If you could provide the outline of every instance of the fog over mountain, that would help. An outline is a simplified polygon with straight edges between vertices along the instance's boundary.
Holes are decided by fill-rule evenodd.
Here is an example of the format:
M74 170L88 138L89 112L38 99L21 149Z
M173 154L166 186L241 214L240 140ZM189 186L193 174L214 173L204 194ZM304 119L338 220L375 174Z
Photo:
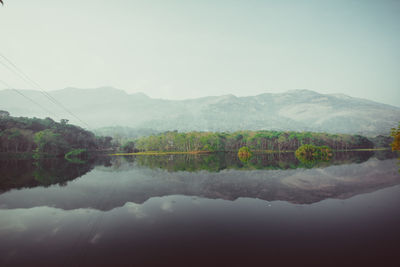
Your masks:
M322 94L308 90L293 90L282 93L266 93L254 96L242 97L237 97L233 95L213 96L183 100L168 100L151 98L142 93L129 94L124 91L110 87L102 87L93 89L66 88L48 93L56 99L93 128L112 126L123 126L152 129L159 131L173 130L190 131L274 130L313 131L322 131L332 133L356 133L368 135L388 134L391 128L396 126L400 118L400 108L368 100L337 94ZM52 117L56 120L67 118L74 124L83 125L50 101L40 91L26 90L21 90L24 94L53 112L59 118L47 113L41 108L12 90L1 90L0 95L0 109L9 111L13 116L44 117Z

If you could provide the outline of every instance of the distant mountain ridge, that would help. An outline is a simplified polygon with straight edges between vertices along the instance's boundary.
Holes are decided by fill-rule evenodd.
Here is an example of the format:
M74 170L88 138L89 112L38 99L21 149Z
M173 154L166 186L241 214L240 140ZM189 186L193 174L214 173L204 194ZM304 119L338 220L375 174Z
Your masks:
M400 116L400 108L372 101L339 94L322 94L309 90L293 90L282 93L266 93L254 96L238 97L233 95L211 96L193 99L179 100L168 100L151 98L142 93L129 94L124 91L110 87L103 87L92 89L67 88L48 92L55 98L93 128L112 126L122 126L151 129L158 131L174 130L185 131L225 131L248 130L269 130L322 131L332 133L355 133L367 135L388 134L391 128L397 126ZM11 90L0 90L0 109L9 111L13 116L46 117L51 115L46 113L39 107ZM54 119L66 118L79 125L79 121L73 120L70 115L52 103L40 91L26 90L20 90L26 95L60 116Z

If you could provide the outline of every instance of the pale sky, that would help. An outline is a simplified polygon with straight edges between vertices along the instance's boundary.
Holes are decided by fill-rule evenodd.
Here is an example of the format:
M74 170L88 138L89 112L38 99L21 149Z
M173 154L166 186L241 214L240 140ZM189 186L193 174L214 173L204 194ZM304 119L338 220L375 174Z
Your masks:
M323 93L342 93L398 106L400 102L400 1L392 0L374 1L358 0L307 1L203 0L158 0L4 0L5 6L0 8L0 52L11 60L46 90L55 90L67 87L90 88L109 85L130 92L143 92L151 97L173 99L181 99L212 95L233 94L238 96L253 95L269 92L274 93L294 89L308 89ZM29 89L27 85L0 64L0 78L15 87Z

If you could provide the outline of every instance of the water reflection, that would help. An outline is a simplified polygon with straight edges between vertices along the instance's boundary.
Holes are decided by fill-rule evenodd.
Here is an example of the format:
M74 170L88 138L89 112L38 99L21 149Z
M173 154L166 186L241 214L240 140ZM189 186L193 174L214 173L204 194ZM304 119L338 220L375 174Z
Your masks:
M396 186L370 194L357 196L344 202L339 200L329 200L312 205L300 206L284 202L269 203L261 200L241 198L235 201L217 200L179 196L158 197L150 199L141 205L129 202L123 206L107 211L88 209L65 210L49 207L38 207L27 209L0 210L0 265L5 266L188 266L368 266L398 266L390 264L398 261L398 252L399 191L400 187Z
M210 172L217 172L225 169L256 170L281 170L301 168L320 168L335 165L357 163L361 163L367 161L370 157L375 157L382 160L396 157L396 154L390 151L351 151L347 152L336 152L329 161L322 161L306 162L298 160L293 153L270 153L256 154L245 160L241 160L236 154L222 153L216 153L208 155L180 155L158 156L124 156L125 160L131 162L135 162L139 165L148 167L154 169L158 168L167 170L171 172L182 171L192 172L202 170L206 170ZM121 160L120 158L115 160Z
M361 163L366 161L372 157L382 160L388 159L396 157L396 154L390 151L365 151L363 152L336 152L333 158L328 162L317 162L312 166L300 162L294 155L294 153L279 153L257 154L252 156L251 160L243 161L238 158L236 154L222 153L218 153L206 155L180 155L158 156L136 156L112 157L104 156L92 158L81 164L69 162L62 158L54 158L34 160L22 159L14 159L0 158L0 171L1 175L0 184L0 193L11 189L41 186L48 186L53 184L66 185L68 181L71 181L89 172L96 166L105 166L110 171L120 171L131 168L135 165L153 169L162 169L172 172L182 171L191 172L195 172L203 170L210 172L218 172L225 169L246 170L281 170L301 168L319 168L342 164Z
M0 194L1 208L26 208L38 206L48 206L66 209L91 208L101 210L108 210L125 205L126 202L143 203L153 197L176 195L196 196L205 198L233 200L244 197L270 201L281 200L293 203L306 204L314 203L329 198L345 199L355 195L373 191L400 183L400 176L397 171L396 158L391 153L354 152L338 154L331 160L311 169L297 167L302 166L291 154L271 154L255 155L248 163L243 163L235 156L223 154L192 156L188 155L160 156L115 157L98 160L86 165L56 165L61 163L50 162L36 166L32 164L24 167L31 171L26 173L15 170L10 172L3 166L4 173L11 173L2 182L1 189L10 191ZM29 189L11 190L11 188L36 187ZM6 165L12 169L20 163ZM79 175L79 179L71 180Z
M244 164L236 156L219 154L199 156L125 157L108 157L93 159L85 164L73 164L63 160L49 159L39 161L25 160L0 160L0 266L189 266L297 266L344 266L389 265L393 261L398 261L398 229L400 214L400 176L398 172L397 159L391 152L338 153L328 162L320 163L310 168L302 165L290 154L272 154L256 155Z
M61 186L66 186L67 182L75 179L85 174L93 169L97 165L103 164L106 166L112 165L109 157L96 157L88 160L82 164L70 162L62 158L52 158L32 160L30 159L0 159L0 171L1 175L0 184L0 193L11 189L42 186L49 186L53 184L57 184Z

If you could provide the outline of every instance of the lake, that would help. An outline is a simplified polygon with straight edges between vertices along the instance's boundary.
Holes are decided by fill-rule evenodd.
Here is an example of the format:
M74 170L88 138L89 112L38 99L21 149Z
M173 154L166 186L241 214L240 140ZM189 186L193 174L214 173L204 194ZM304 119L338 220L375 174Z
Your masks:
M336 152L330 160L325 162L301 162L295 158L294 153L258 154L246 161L241 161L235 154L221 153L206 155L191 155L98 157L83 163L72 163L62 159L50 159L32 160L0 158L0 266L26 265L33 266L265 266L305 266L400 266L400 184L399 161L396 154L388 151L365 152Z

